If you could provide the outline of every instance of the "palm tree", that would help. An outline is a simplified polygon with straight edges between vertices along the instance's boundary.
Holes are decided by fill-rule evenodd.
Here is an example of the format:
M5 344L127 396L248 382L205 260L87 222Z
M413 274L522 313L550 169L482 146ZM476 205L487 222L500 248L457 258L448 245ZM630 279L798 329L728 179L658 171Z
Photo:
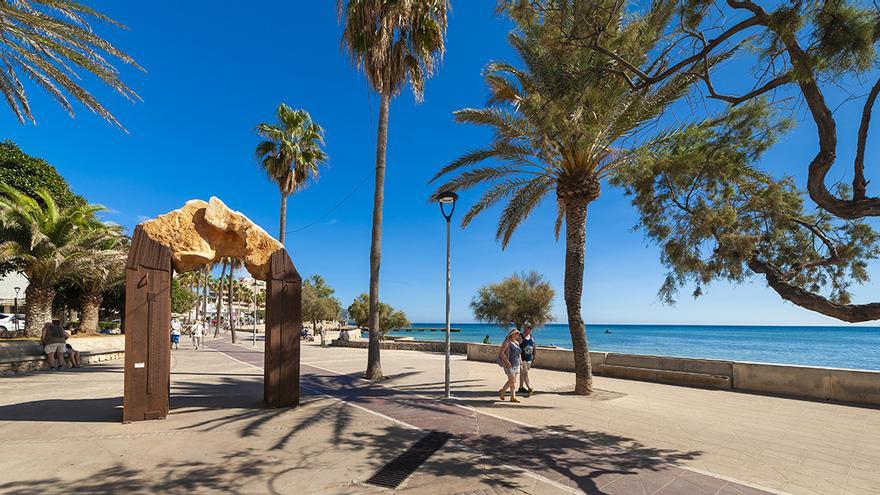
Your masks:
M390 99L399 94L408 81L417 101L423 98L425 80L432 75L435 67L444 52L449 0L338 0L337 9L343 25L342 41L358 69L363 70L370 84L380 97L370 260L370 282L369 291L370 313L369 321L370 335L366 379L377 380L382 378L379 337L379 274L381 255L381 236L388 124Z
M44 323L51 321L56 284L69 274L81 271L90 264L95 251L104 239L103 235L94 233L94 214L104 208L96 205L74 206L63 210L58 208L52 196L44 190L37 191L37 198L32 198L5 184L0 183L0 240L0 263L8 262L23 273L29 282L26 292L26 333L31 336L38 336Z
M508 37L522 61L522 67L502 62L489 63L484 76L490 92L487 107L465 109L454 112L457 122L490 127L495 135L488 146L468 152L440 170L431 181L450 173L458 174L440 187L437 191L465 189L484 184L492 184L463 217L462 225L467 226L476 215L499 203L505 203L497 228L496 237L505 249L516 230L544 198L554 192L558 211L555 229L558 238L564 221L566 245L564 295L576 366L575 394L589 394L592 389L592 377L585 326L581 312L583 287L587 208L600 194L600 182L632 156L634 141L643 140L652 129L646 127L667 107L685 94L696 77L683 74L652 90L635 90L620 78L608 76L615 65L594 51L559 42L559 26L573 26L564 19L552 17L571 15L571 9L546 10L540 17L528 6L513 15L520 28ZM609 22L600 43L643 63L656 46L676 2L655 2L651 12L626 24ZM625 3L607 1L611 18L624 18ZM660 131L648 139L661 140L668 135Z
M222 300L225 277L225 273L227 268L228 260L227 258L222 258L222 267L220 277L213 281L212 289L216 292L216 301L215 310L216 318L214 336L215 339L219 334L222 316Z
M88 72L130 101L139 100L138 95L120 80L118 70L107 59L109 55L141 69L133 59L96 34L88 20L98 20L124 29L121 24L93 9L72 0L18 0L0 2L0 58L4 62L0 71L0 93L20 122L35 121L22 79L29 79L46 91L73 117L74 113L68 95L109 122L122 127L115 117L92 95L81 86L79 72Z
M106 224L95 221L91 228L95 246L90 255L88 264L81 265L78 270L67 276L68 281L81 290L80 303L81 312L80 321L80 328L87 332L98 332L99 311L106 291L120 288L125 282L125 267L128 251L128 240L122 233L121 227L111 224Z
M177 278L181 285L194 293L194 299L195 303L190 310L189 321L197 320L200 303L199 297L202 274L201 270L186 272L177 274Z
M229 324L231 333L232 342L236 344L236 336L235 331L236 325L234 319L233 309L234 301L234 288L235 282L233 279L234 271L242 266L242 262L236 258L229 258L230 267L229 271L227 287L228 307L227 311Z
M279 241L283 244L285 240L287 201L289 196L305 186L307 179L318 177L318 166L328 158L322 149L324 130L317 124L313 122L308 112L300 109L294 110L282 102L276 109L276 124L262 123L257 125L256 133L265 140L258 144L255 154L257 160L270 179L276 182L281 194Z

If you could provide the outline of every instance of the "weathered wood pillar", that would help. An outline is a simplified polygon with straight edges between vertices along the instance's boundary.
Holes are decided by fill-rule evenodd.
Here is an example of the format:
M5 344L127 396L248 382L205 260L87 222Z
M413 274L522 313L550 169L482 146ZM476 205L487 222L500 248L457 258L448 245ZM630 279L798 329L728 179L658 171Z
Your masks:
M264 400L269 407L288 407L298 405L300 396L299 380L300 372L300 345L302 321L302 280L285 249L273 253L270 259L270 276L267 282L264 381Z
M171 253L169 248L154 241L145 234L139 225L134 232L126 266L124 394L123 422L164 419L169 410L170 366L170 351L171 297L170 293L171 275Z

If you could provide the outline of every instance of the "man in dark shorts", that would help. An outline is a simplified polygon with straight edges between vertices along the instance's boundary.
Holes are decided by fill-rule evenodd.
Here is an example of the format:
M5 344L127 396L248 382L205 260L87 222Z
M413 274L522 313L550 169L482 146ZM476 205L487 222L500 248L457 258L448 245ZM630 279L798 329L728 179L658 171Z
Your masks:
M520 346L522 350L522 362L519 379L520 383L518 392L527 396L531 395L533 391L530 384L529 377L529 371L534 363L536 351L536 346L534 341L531 336L533 330L533 326L526 324L522 333L522 340Z

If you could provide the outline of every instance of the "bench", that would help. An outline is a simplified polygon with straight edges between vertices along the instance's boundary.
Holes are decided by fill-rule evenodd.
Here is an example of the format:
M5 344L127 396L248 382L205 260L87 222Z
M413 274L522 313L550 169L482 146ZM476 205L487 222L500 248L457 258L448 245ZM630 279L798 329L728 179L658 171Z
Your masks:
M684 359L659 356L639 355L608 353L601 369L601 375L607 377L645 381L676 385L681 385L717 389L732 389L733 368L731 362L699 359Z

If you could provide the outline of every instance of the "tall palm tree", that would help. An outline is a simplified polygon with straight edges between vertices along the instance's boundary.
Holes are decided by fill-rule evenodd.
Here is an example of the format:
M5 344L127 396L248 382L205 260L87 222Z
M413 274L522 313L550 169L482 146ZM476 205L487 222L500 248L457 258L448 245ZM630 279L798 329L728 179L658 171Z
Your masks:
M279 241L283 244L285 240L287 202L290 195L304 187L309 178L318 178L318 166L328 158L322 148L324 131L321 126L313 122L309 113L304 110L291 108L282 102L276 109L276 124L262 123L257 125L256 132L263 140L257 146L255 154L257 160L270 179L276 182L281 194Z
M234 288L235 282L233 278L234 276L234 271L242 266L242 262L236 258L229 258L230 267L229 271L227 287L227 298L228 296L227 306L228 320L230 327L232 343L236 343L236 336L235 329L236 325L234 319Z
M417 101L423 98L425 80L431 76L445 49L445 37L449 0L338 0L337 7L343 26L342 43L351 56L357 68L363 70L370 84L380 97L370 259L370 284L369 288L370 310L369 322L370 334L366 379L381 380L379 314L379 273L381 257L381 237L388 126L390 99L399 94L408 81Z
M95 221L91 227L94 238L94 247L89 257L89 262L67 276L68 282L81 290L80 303L81 314L80 319L80 328L87 332L98 332L99 311L106 291L120 288L125 282L125 267L128 251L128 239L122 233L120 226Z
M476 215L499 203L505 203L495 235L505 249L515 231L545 198L554 192L558 211L555 228L557 239L564 222L566 243L564 295L576 367L575 393L588 394L592 389L592 377L585 326L581 312L588 205L600 196L600 182L631 157L637 141L666 138L665 132L653 133L649 125L670 104L685 95L697 76L683 74L652 90L635 90L620 78L608 76L615 65L594 51L559 42L561 26L573 26L567 19L553 17L571 15L571 9L547 9L540 17L528 6L512 14L519 27L508 37L522 62L521 66L502 62L489 63L484 76L490 92L487 107L462 109L454 113L457 122L490 127L494 134L492 141L485 147L468 152L440 170L431 181L450 173L457 174L437 190L459 190L485 184L491 185L463 217L462 226L467 226ZM654 10L627 23L609 22L600 43L643 63L660 39L676 2L654 2ZM610 0L601 2L611 18L624 18L624 3Z
M107 60L107 54L125 63L140 68L132 58L96 34L89 23L91 19L124 28L121 24L93 9L72 0L17 0L0 2L0 58L4 62L0 67L0 93L20 122L35 121L22 79L28 79L49 93L53 99L73 117L74 113L69 96L113 124L122 127L115 117L91 94L81 86L79 72L88 72L126 98L132 101L140 99L136 93L120 80L118 69Z
M44 323L51 322L53 301L55 294L55 285L68 275L82 270L90 264L95 251L104 239L102 235L97 235L92 228L94 221L94 214L104 208L96 205L76 206L60 210L51 195L43 190L37 192L38 199L30 197L7 185L0 182L0 263L9 262L24 274L29 283L26 292L26 333L31 336L38 336Z
M216 317L214 335L215 339L219 334L222 316L222 301L225 278L225 274L228 263L228 258L222 258L222 267L220 277L213 281L213 285L212 289L216 292L216 298L215 313Z

